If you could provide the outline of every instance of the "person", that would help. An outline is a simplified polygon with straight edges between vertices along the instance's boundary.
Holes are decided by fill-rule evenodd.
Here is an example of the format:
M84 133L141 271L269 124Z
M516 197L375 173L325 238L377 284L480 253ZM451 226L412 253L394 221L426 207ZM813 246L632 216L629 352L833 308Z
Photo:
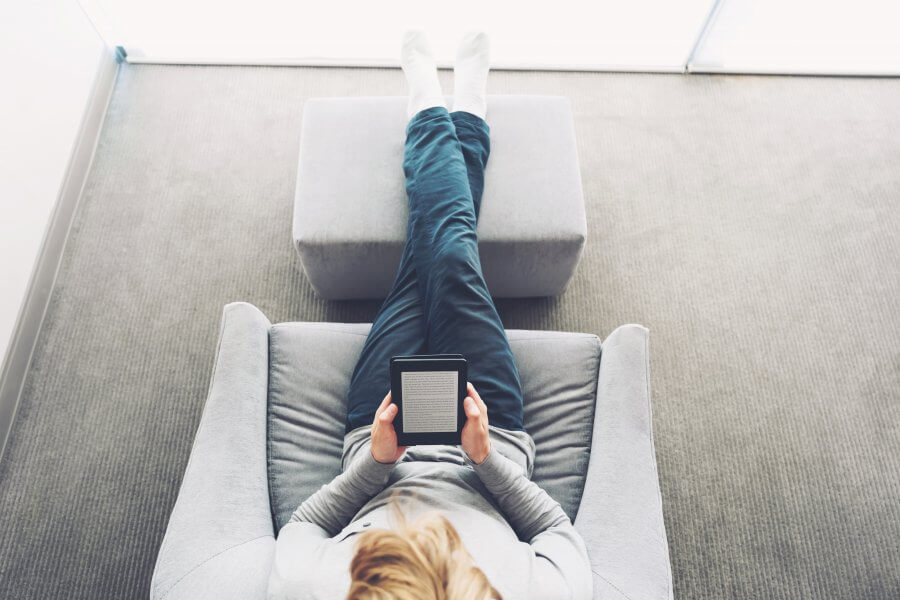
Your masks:
M486 97L490 39L482 32L467 34L460 44L454 69L455 84L452 113L445 105L434 60L423 33L409 31L403 39L400 61L410 87L403 168L409 205L407 240L394 284L375 319L351 378L342 473L302 503L279 533L269 591L269 598L436 599L450 600L591 598L592 576L585 545L559 504L531 480L535 445L523 424L523 396L517 368L502 324L481 272L476 230L490 145ZM399 447L392 422L398 411L390 396L389 359L394 355L462 353L468 360L468 382L461 446Z

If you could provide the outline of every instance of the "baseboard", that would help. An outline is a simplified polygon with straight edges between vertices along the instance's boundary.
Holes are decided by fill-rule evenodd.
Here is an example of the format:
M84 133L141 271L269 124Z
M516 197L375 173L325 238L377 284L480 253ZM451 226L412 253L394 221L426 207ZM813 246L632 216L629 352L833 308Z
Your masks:
M141 55L139 50L132 49L126 56L125 61L130 64L138 64L188 66L241 66L264 67L326 67L349 68L400 68L399 59L337 58L333 59L322 57L300 58L283 58L273 57L251 58L228 57L216 58L190 56L164 57L149 57ZM588 62L577 64L563 64L559 63L537 64L524 61L500 61L491 62L491 71L539 71L632 73L681 74L685 72L685 65L622 65ZM439 60L436 65L440 69L453 69L453 62Z
M114 50L106 49L100 59L91 92L52 215L45 233L41 249L33 269L27 289L0 372L0 461L3 456L11 431L33 353L49 302L71 225L91 163L118 72L118 64Z

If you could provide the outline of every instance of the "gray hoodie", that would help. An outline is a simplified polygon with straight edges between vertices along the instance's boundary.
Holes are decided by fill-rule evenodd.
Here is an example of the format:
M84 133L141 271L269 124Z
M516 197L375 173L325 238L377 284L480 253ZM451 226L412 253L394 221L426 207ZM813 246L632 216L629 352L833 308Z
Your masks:
M349 570L357 534L373 528L391 528L391 505L399 502L404 513L438 511L453 524L474 561L505 599L590 599L592 595L592 576L585 545L558 503L529 479L533 467L534 444L529 434L490 427L492 450L480 466L470 461L458 446L412 446L398 463L384 464L375 461L370 452L370 425L348 432L344 442L344 472L303 502L279 533L273 570L270 578L268 595L271 600L334 599L345 598L350 584Z

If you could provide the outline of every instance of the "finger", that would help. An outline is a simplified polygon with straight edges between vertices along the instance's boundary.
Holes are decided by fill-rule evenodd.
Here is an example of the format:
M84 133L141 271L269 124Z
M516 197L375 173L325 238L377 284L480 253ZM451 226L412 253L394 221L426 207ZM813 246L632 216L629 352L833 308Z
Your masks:
M381 414L384 410L391 402L391 392L389 391L376 410L375 417L377 420Z

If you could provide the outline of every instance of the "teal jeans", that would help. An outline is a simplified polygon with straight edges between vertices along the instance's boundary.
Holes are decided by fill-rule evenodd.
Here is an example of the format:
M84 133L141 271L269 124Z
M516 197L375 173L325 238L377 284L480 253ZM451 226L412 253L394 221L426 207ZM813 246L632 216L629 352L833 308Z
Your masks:
M348 397L347 431L372 423L375 411L390 387L389 363L391 356L421 354L462 354L468 360L468 378L487 405L490 424L510 430L523 430L523 399L518 371L503 326L483 278L478 250L476 226L484 184L484 171L490 151L489 127L483 119L465 112L450 113L443 107L432 107L417 113L407 125L404 162L409 210L407 240L394 284L376 317L353 372Z

